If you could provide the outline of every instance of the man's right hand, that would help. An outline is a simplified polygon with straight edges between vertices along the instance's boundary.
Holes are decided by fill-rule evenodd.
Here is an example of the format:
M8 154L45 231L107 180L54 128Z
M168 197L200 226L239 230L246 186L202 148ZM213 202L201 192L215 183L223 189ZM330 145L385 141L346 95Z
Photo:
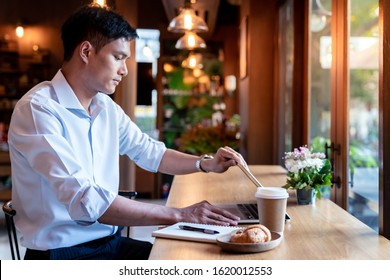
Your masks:
M197 203L187 207L179 209L181 213L180 221L197 223L206 224L212 224L224 226L236 226L240 218L236 216L225 210L213 205L206 201L201 202Z

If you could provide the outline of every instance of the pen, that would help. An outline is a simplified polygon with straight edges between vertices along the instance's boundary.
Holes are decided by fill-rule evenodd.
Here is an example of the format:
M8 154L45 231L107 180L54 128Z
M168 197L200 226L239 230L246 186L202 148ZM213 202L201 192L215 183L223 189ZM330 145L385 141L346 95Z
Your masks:
M219 232L214 230L204 228L192 227L193 226L180 225L179 228L183 230L194 231L200 232L208 234L219 234Z

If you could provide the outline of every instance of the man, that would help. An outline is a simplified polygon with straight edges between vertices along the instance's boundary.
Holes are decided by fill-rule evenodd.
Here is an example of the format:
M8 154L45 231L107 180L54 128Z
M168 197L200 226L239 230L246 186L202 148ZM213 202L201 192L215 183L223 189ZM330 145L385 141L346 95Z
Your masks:
M9 131L9 144L12 168L13 192L13 206L17 212L15 222L22 235L21 242L27 249L25 259L146 259L149 255L152 244L119 236L121 226L169 224L181 221L227 225L236 225L238 217L204 202L180 209L142 203L118 196L119 172L119 155L127 155L140 167L150 171L171 174L186 174L199 171L224 172L230 167L245 162L239 154L227 147L219 149L213 158L200 158L168 149L160 142L154 140L142 133L117 104L112 101L108 95L112 94L122 78L128 74L125 62L130 56L130 40L137 36L135 30L119 15L109 9L91 5L80 8L62 26L62 37L64 49L64 63L51 82L44 82L34 87L19 101L14 110Z

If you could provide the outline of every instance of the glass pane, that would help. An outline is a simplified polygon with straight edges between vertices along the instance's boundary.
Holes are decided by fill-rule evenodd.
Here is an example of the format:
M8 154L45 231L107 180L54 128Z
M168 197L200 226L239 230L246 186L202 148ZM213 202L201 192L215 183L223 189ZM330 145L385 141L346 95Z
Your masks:
M309 19L309 30L310 34L309 47L309 68L310 74L309 78L310 116L310 135L310 146L317 152L325 152L325 143L330 142L330 120L331 122L330 99L331 96L330 91L330 71L332 55L331 32L331 0L311 0L311 13ZM330 196L329 188L326 188L326 193L322 193L325 198Z
M138 38L136 40L136 49L135 56L137 63L137 104L135 108L135 122L141 130L153 138L158 139L159 137L159 133L156 127L157 115L157 93L155 81L157 73L157 60L160 55L160 43L159 39L161 31L153 29L137 29Z
M280 154L278 158L281 160L284 155L284 152L292 150L292 108L293 104L292 100L293 62L294 29L293 20L293 0L288 0L279 10L279 72L279 106L278 110L279 118L279 122L278 127L279 131L279 135L284 135L281 139L278 150Z
M378 0L350 0L350 26L349 49L349 74L350 78L349 105L349 125L350 129L349 136L349 160L348 167L349 173L348 200L350 213L374 229L378 231L378 191L379 187L378 176L378 66L379 60L378 55L379 49L378 40Z

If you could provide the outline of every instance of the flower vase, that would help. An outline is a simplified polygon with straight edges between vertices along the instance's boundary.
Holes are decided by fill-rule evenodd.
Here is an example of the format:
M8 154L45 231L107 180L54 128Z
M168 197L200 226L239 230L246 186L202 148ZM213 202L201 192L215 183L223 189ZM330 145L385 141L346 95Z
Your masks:
M315 200L315 193L314 189L310 188L311 189L297 189L296 191L297 201L299 205L304 205L313 204Z

